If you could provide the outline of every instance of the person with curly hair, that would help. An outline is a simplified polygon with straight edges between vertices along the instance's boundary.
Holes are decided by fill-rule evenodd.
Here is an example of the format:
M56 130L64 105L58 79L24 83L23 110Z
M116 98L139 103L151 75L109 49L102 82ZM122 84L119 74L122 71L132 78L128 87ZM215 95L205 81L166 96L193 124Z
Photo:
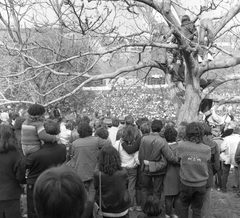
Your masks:
M94 186L98 194L99 192L99 188L101 188L101 198L102 202L101 207L103 213L103 217L119 217L123 218L128 217L128 210L130 206L130 197L127 188L127 177L128 177L126 169L122 168L121 163L121 159L118 151L112 146L104 146L99 153L98 162L98 170L94 174ZM99 185L99 177L101 180L101 187Z
M0 178L1 176L0 183L0 217L9 218L21 218L20 205L20 195L22 191L19 183L17 179L16 171L16 167L21 154L17 147L17 140L15 136L14 132L11 127L7 124L1 124L0 127Z
M204 130L202 124L197 122L191 122L186 128L185 141L179 143L177 152L180 160L180 178L181 182L180 187L180 199L181 203L180 208L180 218L188 218L188 213L189 207L191 204L193 213L193 217L201 217L201 211L203 204L203 199L206 192L206 188L208 177L208 162L211 157L211 148L203 143Z

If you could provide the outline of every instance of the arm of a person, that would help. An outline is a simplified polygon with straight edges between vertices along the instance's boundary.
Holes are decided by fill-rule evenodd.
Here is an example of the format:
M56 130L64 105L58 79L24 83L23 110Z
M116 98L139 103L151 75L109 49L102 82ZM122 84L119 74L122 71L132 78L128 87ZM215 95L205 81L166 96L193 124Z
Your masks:
M17 162L16 162L14 167L14 171L16 178L20 184L26 184L26 176L25 178L26 172L26 160L25 156L21 155L19 155L18 158Z
M225 141L223 141L221 145L220 152L220 153L224 152L227 148L227 142Z
M136 153L135 151L134 158L134 159L137 164L137 165L141 165L140 164L138 156L138 152L139 154L138 150Z
M99 178L99 172L95 172L94 175L94 186L95 190L98 190L99 184L99 180L98 182Z
M39 124L36 126L39 139L45 142L53 142L57 140L57 137L55 135L51 135L47 133L46 132L44 126L41 124Z
M140 144L141 140L141 137L138 137L133 143L130 147L127 143L124 143L123 141L122 145L123 149L129 154L132 154L138 151L139 149Z
M239 142L235 153L235 157L234 158L236 163L239 164L240 162L240 142Z
M214 158L213 171L214 174L220 170L220 154L218 145L216 143L216 151L214 155Z
M146 161L144 160L145 165L149 165L149 171L151 172L155 172L161 170L167 166L167 161L162 158L161 160L157 162L151 161Z
M178 157L175 155L174 154L172 150L170 148L167 143L164 143L164 144L161 150L163 154L163 155L167 160L169 162L174 163L178 163L179 161Z

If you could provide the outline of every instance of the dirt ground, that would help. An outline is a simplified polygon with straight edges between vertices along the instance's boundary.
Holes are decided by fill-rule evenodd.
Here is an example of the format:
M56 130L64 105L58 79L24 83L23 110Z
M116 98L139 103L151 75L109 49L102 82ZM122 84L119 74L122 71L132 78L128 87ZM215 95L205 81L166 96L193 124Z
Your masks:
M231 171L229 175L229 181L227 185L228 189L226 193L221 193L223 192L217 191L214 187L212 191L211 204L211 216L208 218L240 218L240 198L235 198L236 192L231 187L234 183L234 173ZM139 212L133 211L134 212L130 212L130 218L137 218ZM163 209L163 213L161 214L161 218L165 218L164 207Z
M240 218L240 198L235 198L236 192L231 187L234 183L234 173L231 171L229 175L229 181L227 185L229 190L225 193L220 192L213 188L212 192L211 205L211 216L208 218ZM134 211L130 213L130 218L137 218L139 213L140 212ZM23 203L24 205L23 207L26 214L26 198ZM163 211L161 215L161 218L165 218L164 207L163 205ZM163 201L160 203L164 204Z

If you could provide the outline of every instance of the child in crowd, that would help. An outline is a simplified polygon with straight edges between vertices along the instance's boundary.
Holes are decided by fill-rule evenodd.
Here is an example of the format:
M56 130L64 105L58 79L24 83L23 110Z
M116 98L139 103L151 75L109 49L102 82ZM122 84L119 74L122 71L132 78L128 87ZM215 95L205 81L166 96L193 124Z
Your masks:
M169 162L167 168L163 183L163 190L165 197L165 206L166 218L170 217L176 218L179 216L180 204L180 200L179 196L180 190L180 175L179 177L180 166L177 164L173 164ZM178 144L176 141L178 133L177 132L174 128L175 127L167 127L164 133L164 136L169 146L175 155L177 150ZM172 214L173 208L175 209L175 214Z
M160 205L160 201L158 197L156 196L149 196L147 200L143 209L143 213L142 211L138 216L138 218L152 218L152 217L156 218L160 218L161 213L162 211Z
M54 135L47 134L44 128L43 123L43 116L45 112L45 110L43 106L38 104L34 104L29 107L27 120L23 122L22 126L21 135L21 140L23 153L25 156L30 154L40 149L41 145L41 140L45 142L53 142L58 140L58 137Z

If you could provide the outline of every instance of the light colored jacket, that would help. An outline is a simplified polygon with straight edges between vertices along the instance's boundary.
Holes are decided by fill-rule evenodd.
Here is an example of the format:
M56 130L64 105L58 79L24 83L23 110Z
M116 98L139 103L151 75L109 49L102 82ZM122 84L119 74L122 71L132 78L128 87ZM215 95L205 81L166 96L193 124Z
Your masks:
M240 135L238 134L232 134L232 135L225 137L224 140L221 145L220 153L220 157L222 161L226 164L230 164L236 166L237 166L236 162L235 161L235 154L238 144L240 141Z

